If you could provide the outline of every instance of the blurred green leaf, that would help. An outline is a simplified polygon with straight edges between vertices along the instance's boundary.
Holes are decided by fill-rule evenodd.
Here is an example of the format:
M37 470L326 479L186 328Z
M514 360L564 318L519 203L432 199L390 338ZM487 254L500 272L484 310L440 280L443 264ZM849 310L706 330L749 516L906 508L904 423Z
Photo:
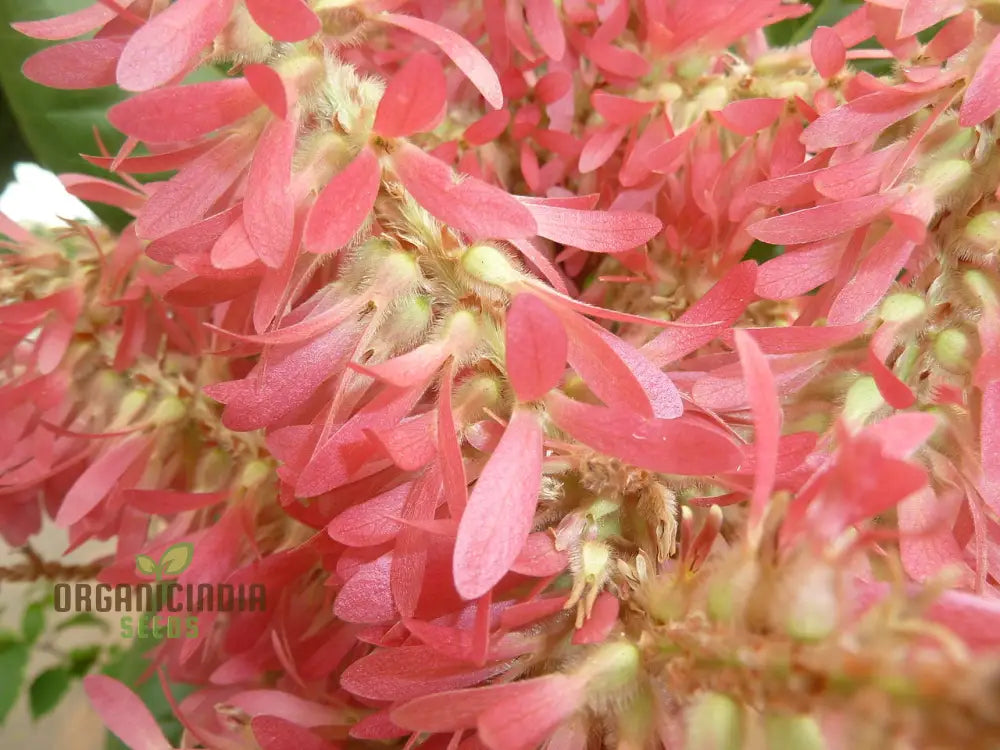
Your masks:
M39 674L32 682L29 689L29 703L32 717L36 719L52 710L56 706L68 689L70 682L70 672L64 667L54 667Z
M84 647L72 649L69 655L69 662L68 669L70 674L75 677L81 677L87 674L96 661L101 651L101 647L97 645L92 645Z
M16 642L0 647L0 691L0 724L2 724L16 702L20 692L29 655L29 650L27 644Z
M34 602L29 604L24 613L22 620L22 633L25 640L28 644L34 643L45 628L45 610L46 602Z
M56 630L60 631L72 628L88 626L97 627L104 631L108 631L111 628L107 621L99 618L93 614L88 612L80 612L61 622L56 626Z
M75 11L92 4L90 0L3 0L0 4L0 83L20 132L37 162L53 172L79 172L102 176L107 174L85 162L80 153L98 153L92 129L97 128L103 141L112 152L119 148L124 139L106 120L106 110L127 96L116 87L79 91L67 91L51 89L29 81L20 73L23 62L34 53L54 43L25 37L10 27L11 22L47 18ZM88 204L107 223L120 228L127 220L127 216L119 210L96 204Z

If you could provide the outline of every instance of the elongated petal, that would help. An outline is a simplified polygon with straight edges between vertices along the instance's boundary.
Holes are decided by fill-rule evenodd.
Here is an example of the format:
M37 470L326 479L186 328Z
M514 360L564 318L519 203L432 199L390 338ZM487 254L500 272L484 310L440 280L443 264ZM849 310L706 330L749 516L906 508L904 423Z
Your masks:
M285 120L273 120L264 131L257 146L248 177L244 202L243 223L252 246L263 263L272 268L280 268L291 248L295 209L290 191L291 171L299 120L294 116Z
M888 193L861 197L800 210L762 220L750 225L746 230L756 239L773 244L800 244L827 239L862 226L872 221L899 200L899 193Z
M524 0L526 18L528 25L539 45L548 57L555 61L561 60L565 54L566 46L566 39L559 16L558 6L550 0Z
M113 85L115 81L115 68L126 42L124 38L97 38L58 45L42 50L28 58L22 67L22 72L28 79L51 88L66 89L87 89Z
M10 25L18 32L32 38L50 40L62 40L80 36L97 29L115 18L116 12L106 5L95 2L89 6L65 15L34 21L16 22ZM116 4L124 8L131 4L132 0L124 0Z
M822 115L808 126L802 136L803 143L812 151L855 143L880 132L920 110L928 103L928 97L891 89L868 94L852 100Z
M995 37L977 69L971 82L965 92L959 116L959 122L964 128L978 125L994 114L1000 107L1000 37Z
M668 420L642 417L623 411L586 404L569 399L558 392L552 392L546 398L550 416L561 429L595 450L652 471L685 475L713 474L734 469L741 463L742 451L733 440L702 422L684 419Z
M730 103L716 115L722 124L727 128L743 136L749 136L772 125L785 108L785 99L758 98L738 100Z
M814 31L810 45L811 54L817 71L823 78L830 78L842 69L846 61L846 48L839 35L831 27L820 26Z
M537 234L561 244L592 252L615 253L633 249L649 241L661 231L662 223L657 217L643 213L628 211L587 211L525 202L525 204L537 223Z
M254 738L263 750L335 750L338 746L324 740L314 733L291 721L276 716L266 715L260 715L253 718L250 723Z
M347 244L359 230L375 203L381 179L381 170L376 156L367 148L362 150L349 165L331 179L320 193L307 218L303 239L307 250L314 253L335 252Z
M109 122L125 134L150 143L162 143L190 140L206 134L240 119L260 106L260 101L245 79L235 78L153 90L128 99L112 107L108 112Z
M804 294L832 279L836 274L844 248L844 241L837 239L805 245L798 249L787 251L781 255L766 262L759 268L755 290L760 296L769 299L787 299Z
M536 690L528 694L518 694L485 711L477 723L480 739L492 750L531 750L536 747L581 706L583 693L581 683L569 677L556 674L544 683L545 677L535 681Z
M194 66L201 50L214 40L228 20L236 0L177 0L139 29L130 39L117 65L117 78L120 86L127 91L147 91L168 83Z
M494 109L503 107L503 92L498 76L486 58L467 40L453 31L426 20L400 14L386 13L377 18L405 29L429 41L442 50L470 80Z
M766 359L750 334L738 328L735 334L735 341L746 383L754 422L754 443L756 460L753 492L750 508L750 525L760 522L774 486L782 417L773 375Z
M317 34L321 28L320 19L303 0L246 0L247 8L256 23L274 39L286 42L298 42Z
M393 162L404 186L423 207L439 220L475 238L524 238L538 234L537 225L530 211L505 191L470 177L465 177L456 182L455 174L448 165L406 142L393 155Z
M547 305L530 294L515 295L506 317L506 361L508 378L520 401L532 401L541 397L558 384L565 370L568 348L567 334L557 315L551 311Z
M328 524L327 531L331 538L344 545L355 547L375 546L393 538L402 526L400 522L393 519L399 518L413 483L404 483L369 500L354 506L341 513Z
M447 84L444 72L436 57L427 53L419 52L410 57L400 70L391 78L379 103L373 127L376 132L385 137L409 136L415 133L432 130L440 120L445 110L447 91Z
M654 365L663 366L673 362L707 344L723 332L742 315L747 306L754 298L754 287L757 277L757 265L752 261L746 261L734 267L678 319L678 323L719 323L705 328L667 329L644 346L641 351Z
M830 323L852 323L860 320L877 305L889 289L915 248L915 243L910 240L898 228L891 228L869 251L861 263L855 275L839 293L832 303L828 317Z
M99 504L131 465L141 457L151 444L151 438L147 436L135 436L114 446L99 456L80 476L67 493L55 518L56 523L61 526L69 526L81 519Z
M245 78L255 93L279 119L285 119L294 102L296 93L286 82L275 69L265 64L252 64L244 67L243 72Z
M119 681L104 675L94 674L83 678L84 688L91 703L107 727L132 750L169 750L171 746L166 739L153 716L140 698Z
M524 544L530 530L541 484L542 431L537 418L530 410L516 409L500 442L473 488L459 526L454 555L453 574L457 590L465 599L476 599L491 589L508 571Z

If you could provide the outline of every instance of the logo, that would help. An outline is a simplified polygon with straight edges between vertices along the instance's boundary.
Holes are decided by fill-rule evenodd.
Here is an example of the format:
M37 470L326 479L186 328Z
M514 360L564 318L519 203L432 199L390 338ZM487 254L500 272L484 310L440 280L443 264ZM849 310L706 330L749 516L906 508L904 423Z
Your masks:
M189 542L171 544L159 556L158 560L148 554L138 554L135 559L135 572L151 581L139 584L75 583L56 583L54 593L54 609L59 612L121 612L120 633L123 638L197 638L199 634L199 612L223 613L264 611L266 607L266 587L259 583L244 584L179 582L176 578L189 569L195 557L195 546Z

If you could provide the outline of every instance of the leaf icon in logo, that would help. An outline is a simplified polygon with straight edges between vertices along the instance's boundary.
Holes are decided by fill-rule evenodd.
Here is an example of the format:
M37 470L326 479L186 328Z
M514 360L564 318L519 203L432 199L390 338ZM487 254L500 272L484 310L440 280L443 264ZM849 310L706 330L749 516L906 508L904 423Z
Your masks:
M159 574L162 576L176 576L183 572L191 563L193 556L193 546L189 541L172 545L165 551L159 562Z
M136 567L137 571L145 575L151 575L155 574L158 566L156 562L149 556L140 554L136 558Z

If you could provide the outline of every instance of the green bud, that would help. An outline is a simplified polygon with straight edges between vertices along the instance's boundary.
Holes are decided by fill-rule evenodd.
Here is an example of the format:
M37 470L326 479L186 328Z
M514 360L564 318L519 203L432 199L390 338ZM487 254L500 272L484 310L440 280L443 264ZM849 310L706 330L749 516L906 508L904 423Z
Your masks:
M966 225L963 231L963 238L984 252L996 251L1000 246L1000 211L992 210L980 213L973 217Z
M950 193L964 184L971 175L972 171L971 163L963 159L950 159L933 163L924 173L921 184L933 190L935 195L942 196Z
M222 488L229 478L232 463L230 455L220 447L215 447L202 454L195 469L194 486L194 491L201 492L214 492Z
M119 429L131 423L145 408L151 396L147 390L140 388L136 388L127 393L121 402L116 415L110 427L111 430Z
M968 372L971 368L969 357L971 343L966 333L958 329L946 329L937 333L933 342L933 353L938 362L947 370L959 374Z
M769 750L825 750L826 744L819 726L812 717L805 715L795 715L780 713L768 713L765 717L765 733Z
M168 424L179 421L184 418L187 413L187 406L180 398L172 396L161 400L157 405L151 417L152 424L161 425Z
M996 291L991 279L982 270L968 270L963 275L963 281L965 285L976 297L984 308L992 309L996 309L999 303Z
M640 651L636 645L627 641L614 641L600 646L589 654L577 671L582 676L587 680L588 691L600 696L632 686L638 676L641 665Z
M888 322L904 323L917 321L925 314L927 307L925 300L922 296L910 293L894 293L887 297L881 305L880 314L881 319Z
M719 693L706 692L699 695L687 710L687 733L685 745L686 750L740 750L743 745L743 709L729 696Z
M804 570L797 571L792 575L794 588L784 610L785 628L789 635L798 640L805 641L816 641L821 640L830 634L836 626L840 608L836 593L836 584L834 571L827 566L816 564Z
M239 481L241 487L248 489L258 486L268 479L272 473L272 468L268 462L259 459L249 462L243 469Z
M465 271L475 278L486 283L502 287L508 285L516 283L522 279L522 274L518 272L504 253L498 249L488 245L475 245L467 250L462 256L461 263Z
M854 427L860 427L877 411L884 406L885 402L879 391L875 380L870 376L862 376L851 386L847 393L843 414L845 420Z

